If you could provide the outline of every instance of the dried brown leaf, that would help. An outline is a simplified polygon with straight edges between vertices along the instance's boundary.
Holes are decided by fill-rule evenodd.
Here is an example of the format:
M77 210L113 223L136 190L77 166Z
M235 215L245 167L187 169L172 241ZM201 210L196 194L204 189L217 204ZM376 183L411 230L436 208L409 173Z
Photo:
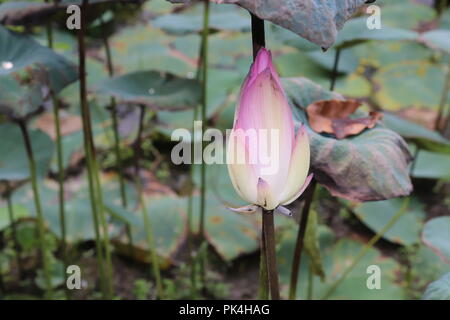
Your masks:
M373 128L382 117L382 113L376 112L370 112L368 117L360 118L349 118L361 105L361 103L355 100L340 100L334 99L332 100L321 100L309 105L306 109L311 127L316 133L323 133L323 132L335 135L337 139L342 139L349 136L356 135L360 133L367 128Z

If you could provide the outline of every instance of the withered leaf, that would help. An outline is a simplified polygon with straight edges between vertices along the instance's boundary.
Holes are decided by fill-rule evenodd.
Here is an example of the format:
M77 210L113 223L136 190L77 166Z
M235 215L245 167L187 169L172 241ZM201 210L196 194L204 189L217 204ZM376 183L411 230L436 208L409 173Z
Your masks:
M342 139L349 136L358 134L367 128L373 128L382 117L382 113L376 112L370 112L368 117L360 118L349 118L361 105L361 103L355 100L343 100L333 99L331 100L323 100L312 103L306 108L311 128L318 133L323 133L323 132L335 135L337 139Z

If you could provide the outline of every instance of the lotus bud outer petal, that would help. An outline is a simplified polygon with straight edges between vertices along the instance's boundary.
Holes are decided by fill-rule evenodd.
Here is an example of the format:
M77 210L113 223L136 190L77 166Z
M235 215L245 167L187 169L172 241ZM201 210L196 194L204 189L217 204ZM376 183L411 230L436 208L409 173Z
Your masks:
M303 125L298 129L296 140L290 161L289 172L286 184L284 190L280 196L280 202L283 204L287 204L294 197L298 194L299 189L303 186L307 177L310 165L310 148L308 134L304 125Z
M238 136L234 137L232 132L229 140L227 152L228 170L231 181L236 191L243 200L252 203L256 203L257 197L257 190L256 186L257 182L257 178L254 174L254 170L251 165L247 163L248 156L248 152L245 146L245 141Z
M257 137L256 143L246 141L246 147L251 155L256 155L256 163L252 164L255 170L255 174L268 182L272 189L277 190L283 190L288 174L290 159L294 142L294 127L291 110L281 88L280 89L272 76L269 69L267 69L259 74L249 87L242 93L234 129L249 133L253 131ZM267 155L268 148L264 148L264 146L277 149L271 150L269 163L263 163L263 157Z
M260 178L258 179L257 190L257 204L267 210L274 210L278 205L278 203L272 191L270 186L264 179Z
M292 212L288 209L285 207L281 205L280 205L275 209L275 213L281 214L289 217L292 217Z
M306 179L305 183L304 184L300 189L293 197L282 203L282 205L288 205L297 199L306 189L310 183L313 177L313 174L310 174Z
M259 207L255 205L248 205L246 206L245 206L237 208L233 208L229 207L228 209L234 212L244 214L251 214L256 213L259 209Z

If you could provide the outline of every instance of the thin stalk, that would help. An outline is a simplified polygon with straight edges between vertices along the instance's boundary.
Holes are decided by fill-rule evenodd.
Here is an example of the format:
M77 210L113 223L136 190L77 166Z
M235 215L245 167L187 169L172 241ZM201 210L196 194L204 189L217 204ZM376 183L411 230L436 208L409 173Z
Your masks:
M87 96L86 70L85 55L85 43L84 39L85 29L85 15L87 10L88 0L83 0L82 6L81 27L78 32L77 36L78 40L79 69L80 85L80 97L81 113L83 126L84 146L86 157L88 176L89 194L94 225L97 256L99 266L100 282L103 296L106 300L110 295L107 286L107 280L105 274L105 269L103 257L103 247L101 242L101 238L99 224L99 216L97 204L97 200L94 173L93 155L90 136L90 130L91 126Z
M417 144L414 152L412 163L409 171L410 176L411 175L412 175L414 171L416 165L420 150L420 148Z
M444 124L442 132L443 132L444 136L446 136L447 137L450 133L450 113L447 117L445 124Z
M323 301L329 298L340 284L348 275L360 261L364 256L373 246L397 221L403 214L407 211L409 203L409 198L405 198L403 202L402 206L398 211L380 231L368 242L366 244L359 252L355 258L352 263L332 285L331 285L322 298Z
M125 209L127 206L127 199L125 189L125 185L122 156L120 150L120 137L118 127L118 122L117 107L115 98L111 96L111 101L110 105L111 115L113 125L114 137L114 147L116 158L119 175L120 193L121 197L122 205ZM102 35L105 51L108 73L109 77L114 77L114 70L111 51L108 38L106 34L105 27L102 19Z
M114 140L114 148L119 176L119 187L121 199L122 207L127 208L128 203L126 193L123 162L120 146L120 140L117 108L116 99L113 97L111 97L110 104L111 117L113 126ZM114 75L114 66L113 66L111 50L108 38L105 29L105 25L102 19L102 36L105 49L106 60L107 64L108 74L111 79ZM128 240L130 257L133 255L133 241L131 229L130 225L126 224L126 232Z
M449 58L449 62L447 66L446 75L442 92L440 99L440 101L438 111L438 115L435 122L435 130L437 130L443 132L443 126L441 126L441 122L444 115L444 109L447 103L448 92L450 87L450 56Z
M60 224L61 240L62 252L63 258L64 270L66 270L68 265L68 259L67 246L66 231L65 196L65 186L64 184L65 176L63 158L63 152L60 115L59 111L60 107L59 102L53 91L54 90L50 90L50 94L53 106L53 113L55 125L56 137L57 164L58 166L58 183L59 191L58 189L59 205L59 216ZM51 22L47 22L47 33L48 47L53 50L53 33L52 29Z
M307 296L307 300L311 300L313 299L314 287L314 273L311 260L310 262L309 260L308 271L308 277Z
M267 267L266 248L265 232L264 223L262 223L261 235L260 252L260 260L259 283L259 290L258 294L259 300L269 300L269 283ZM262 215L264 215L264 211L262 211Z
M194 243L192 227L193 225L193 216L194 186L193 188L194 181L193 177L194 173L194 166L192 161L189 172L191 187L188 203L187 233L188 249L189 253L188 260L190 267L191 295L194 296L196 292L197 288L196 279L196 265L194 257ZM194 109L193 119L192 134L193 139L191 148L193 150L195 142L194 134L195 130L194 124L197 119L198 115L198 109L196 106Z
M6 181L6 189L5 196L7 203L9 219L12 232L13 242L14 248L16 252L16 257L18 269L18 278L21 279L23 267L22 266L20 247L17 236L17 232L15 222L14 213L14 209L12 201L11 194L12 192L11 187L8 181Z
M207 94L208 72L208 46L209 24L209 0L204 0L203 30L202 35L203 52L202 71L202 84L201 110L202 132L203 134L206 130L207 117L206 113L207 109ZM201 184L200 207L200 212L199 231L202 242L206 241L205 230L205 218L206 196L206 164L202 159L201 166ZM200 262L200 274L203 284L205 279L205 262L203 258ZM202 156L205 144L202 140Z
M440 1L436 3L437 7L438 14L439 18L441 18L443 13L444 12L447 5L447 1L449 0L438 0Z
M149 252L149 259L152 266L152 270L156 281L157 296L161 299L163 299L164 295L161 275L159 265L159 260L157 254L154 238L152 226L148 213L147 207L145 201L141 182L140 177L140 162L142 150L142 136L143 132L146 107L141 104L140 109L139 127L135 144L135 169L136 183L138 195L142 211L144 225L146 233L147 243L148 248Z
M330 86L330 91L334 91L335 86L337 77L339 63L340 59L341 50L340 48L336 49L335 54L333 67Z
M41 254L43 266L44 276L46 287L46 299L52 299L53 291L51 279L51 269L50 262L48 258L49 253L46 245L45 236L45 224L41 206L39 186L38 184L37 177L36 164L32 147L31 141L28 130L26 122L23 120L19 120L18 124L21 130L27 154L29 163L30 178L31 180L38 226L38 235Z
M263 221L265 237L266 253L267 270L269 282L270 295L272 300L280 300L279 288L278 273L276 259L275 229L274 226L274 216L273 211L268 211L263 208Z
M100 177L100 170L98 162L96 159L93 138L91 131L90 140L90 144L92 148L93 167L93 171L95 186L97 194L98 214L99 212L100 223L103 230L103 242L105 257L105 267L106 283L108 295L109 300L114 296L113 281L113 271L111 255L111 248L109 234L109 228L104 207L103 194L101 186Z
M191 184L191 188L188 201L187 233L188 249L189 253L188 260L190 267L191 295L194 297L197 289L196 278L196 259L194 259L194 235L192 230L193 228L193 214L194 192L195 188L194 187L194 158L193 156L189 172L189 180ZM196 80L201 81L203 61L204 61L204 49L203 36L199 49L199 54L198 67L196 73ZM193 140L191 142L191 151L194 155L195 141L195 122L198 118L199 109L196 105L193 110L193 115L192 128L191 128Z
M264 20L263 20L252 14L251 15L251 19L252 37L253 55L253 59L255 59L258 52L261 47L265 47L265 31Z
M298 281L299 271L301 263L302 252L304 244L304 240L310 209L311 204L313 200L316 187L316 181L317 180L313 179L308 189L304 204L302 210L300 225L298 231L294 255L292 263L290 283L289 294L289 300L296 300L297 285Z

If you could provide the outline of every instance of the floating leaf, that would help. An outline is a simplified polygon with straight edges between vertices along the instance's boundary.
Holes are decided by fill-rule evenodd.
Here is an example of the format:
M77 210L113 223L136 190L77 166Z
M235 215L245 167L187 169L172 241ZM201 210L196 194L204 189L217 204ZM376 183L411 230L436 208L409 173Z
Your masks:
M224 260L230 261L244 254L253 252L257 250L259 246L258 237L258 231L250 217L246 217L230 211L222 202L218 201L214 195L210 194L207 198L206 213L206 235L208 240ZM198 203L199 198L194 198Z
M408 30L384 26L380 29L369 29L367 25L367 17L359 17L348 21L338 35L336 40L335 47L340 48L345 48L360 44L365 41L374 40L388 40L392 41L413 40L417 39L418 33Z
M308 116L309 124L314 131L318 133L327 133L334 134L338 140L349 136L356 135L360 133L367 128L371 129L375 126L377 122L382 116L382 114L378 112L370 112L368 117L360 118L350 117L361 105L361 103L355 100L324 100L320 101L317 101L311 104L306 108Z
M434 30L426 32L422 34L421 33L420 39L423 43L433 49L443 51L447 53L450 53L450 31L446 30L438 29L439 30Z
M445 76L442 67L423 61L406 61L389 65L381 68L375 75L373 79L374 83L379 89L375 94L376 102L385 110L394 111L406 107L425 107L437 109L440 101Z
M156 246L158 255L164 259L163 265L167 266L173 262L173 256L185 238L186 232L186 199L168 196L157 198L151 198L147 199L147 212L152 228L153 236ZM150 262L148 253L147 236L143 221L142 212L140 208L133 212L139 222L138 225L131 228L134 246L133 251L133 258L146 262ZM128 254L128 239L123 235L116 243L118 250L124 254Z
M333 195L356 201L370 201L383 200L400 196L408 195L412 189L408 168L411 158L407 145L398 134L380 125L351 138L340 140L318 134L310 129L311 159L312 169L319 183L325 186ZM322 100L343 99L339 94L330 92L304 78L288 78L282 80L296 119L298 124L303 123L309 126L304 110L311 103Z
M29 25L33 26L37 25L46 24L50 19L54 19L55 14L60 13L65 14L66 10L69 5L73 5L82 6L82 0L61 0L55 3L42 3L26 1L12 1L0 4L0 23L7 25ZM96 18L94 17L101 14L101 8L94 7L98 10L94 16L92 12L93 5L100 5L105 6L113 4L118 1L114 0L89 0L90 9L89 16L90 20ZM136 0L119 0L122 2L136 3ZM65 18L67 16L63 15L61 16Z
M0 207L0 230L2 230L10 226L10 221L8 208L4 202L5 207ZM22 218L29 216L29 212L28 212L27 208L21 205L17 205L13 204L14 218L14 222L15 222Z
M445 138L437 132L429 130L426 128L413 122L407 120L388 112L385 112L383 118L383 122L386 127L396 132L406 139L412 141L422 149L443 153L450 153L450 140Z
M76 66L50 49L39 44L29 36L18 34L8 30L0 25L0 88L2 92L2 100L0 104L0 111L7 114L12 117L23 117L35 111L42 103L46 93L50 89L57 93L63 89L64 87L77 80Z
M28 36L12 32L1 26L0 27L0 61L2 68L0 68L0 74L12 74L16 72L37 66L44 67L48 77L49 84L54 92L57 93L69 84L78 79L76 66L47 47L41 46L32 38Z
M321 255L319 243L318 222L318 216L316 210L311 210L308 218L307 227L305 232L305 236L304 241L305 251L308 255L311 262L311 266L314 274L318 276L323 280L325 279L325 273L323 269L322 257Z
M17 125L10 123L0 124L0 137L2 137L2 142L0 145L0 180L23 180L29 178L29 163L21 131ZM36 163L37 173L41 178L47 174L52 156L53 156L54 144L50 137L40 130L29 130L30 137Z
M140 105L145 105L154 109L175 111L181 109L192 108L198 105L200 97L200 87L198 82L194 80L181 78L172 74L153 71L141 71L128 74L103 81L98 87L99 94L109 94L117 98L122 102Z
M138 25L123 29L119 32L110 38L110 43L112 56L116 69L122 73L126 73L145 70L155 70L169 72L184 77L189 75L194 76L197 65L195 60L190 59L187 55L168 46L176 39L168 35L161 30L154 28L148 25Z
M422 236L423 242L436 254L441 258L441 260L450 265L450 241L449 243L450 235L450 217L439 217L431 220L427 222L424 228Z
M422 23L426 21L432 21L436 16L436 11L431 6L424 4L418 3L414 1L406 0L399 1L398 0L394 3L389 3L389 5L384 5L382 8L382 20L383 26L398 28L411 29L416 28ZM404 19L404 17L408 17L408 19Z
M330 299L403 299L405 294L403 290L396 282L397 274L400 270L400 266L394 259L388 258L380 254L376 249L371 248L342 283L337 288L335 292L331 295ZM343 238L336 242L330 229L324 226L319 227L320 234L319 239L326 279L323 283L317 276L313 278L314 291L312 299L320 299L328 289L354 260L355 254L361 250L364 244ZM295 247L296 235L296 228L289 228L280 236L281 240L277 252L278 266L280 277L280 281L284 288L288 287L290 278L292 259L292 253ZM309 256L305 256L302 260L300 269L297 298L302 300L307 298L307 285ZM381 276L382 290L369 290L367 286L367 280L369 276L367 268L372 265L377 265L382 269Z
M439 279L432 283L428 285L424 294L422 298L424 300L450 300L450 273L447 273Z
M178 34L197 33L203 31L203 18L202 14L195 12L193 15L192 13L186 14L170 14L161 16L152 21L153 26L160 28L169 33ZM216 30L239 31L250 31L251 27L250 24L250 20L247 15L240 14L239 10L228 10L228 12L213 12L210 16L210 21L209 28ZM217 6L215 5L211 7Z
M315 51L306 53L313 61L322 67L330 71L332 71L334 67L334 63L336 54L336 49L331 49L326 52L319 51ZM339 63L337 69L338 73L349 73L353 72L357 69L359 61L355 55L352 50L342 50L339 57ZM327 76L328 82L330 76Z
M33 25L45 22L55 13L58 11L58 7L50 3L44 3L21 1L13 1L0 4L0 23L7 25Z
M425 216L423 204L420 203L417 199L413 199L405 214L402 215L398 220L383 236L383 238L395 243L403 245L412 245L420 242L420 234ZM384 201L370 202L366 202L362 204L356 205L352 208L358 218L375 233L377 233L382 230L393 217L402 207L404 200L399 198Z
M450 181L450 156L444 154L428 152L429 151L420 151L417 158L416 163L412 172L411 171L411 175L416 178L422 178L443 180Z
M435 281L445 274L445 273L450 272L450 265L446 264L434 253L428 247L424 245L420 245L418 249L414 252L412 252L409 256L413 273L415 276L412 280L417 283L418 288L423 289L427 286L430 282ZM424 290L420 290L420 294L422 294Z

